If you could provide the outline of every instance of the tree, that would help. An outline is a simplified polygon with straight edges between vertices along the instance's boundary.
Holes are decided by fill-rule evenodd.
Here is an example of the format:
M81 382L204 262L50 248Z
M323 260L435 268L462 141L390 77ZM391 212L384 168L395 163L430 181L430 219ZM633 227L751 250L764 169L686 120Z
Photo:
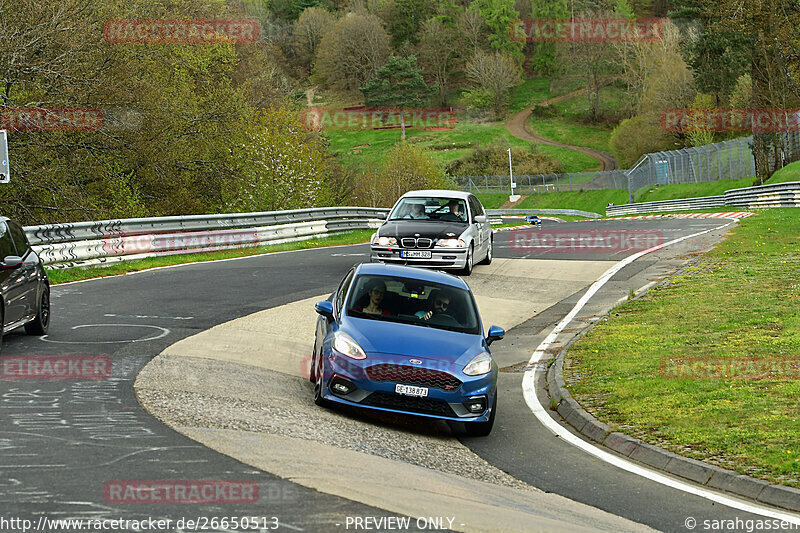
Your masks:
M714 12L721 18L713 28L718 32L726 31L737 32L748 37L752 45L750 68L752 83L752 107L760 109L778 109L787 110L800 104L800 81L797 76L800 71L800 58L794 45L798 42L797 29L800 25L800 4L795 0L765 0L757 2L749 2L742 0L717 0ZM753 149L757 177L762 182L770 177L773 172L783 166L787 158L786 137L777 131L765 131L753 130ZM704 15L711 16L711 11L707 5Z
M504 107L510 90L521 82L520 70L515 60L508 54L497 52L492 54L479 50L467 62L465 70L467 79L475 85L490 92L494 100L494 107L498 112Z
M589 119L594 122L599 121L600 91L603 79L614 72L617 66L615 49L613 43L607 42L595 42L579 41L558 47L559 61L571 65L570 72L575 73L586 80L586 91L589 102ZM581 17L601 19L615 16L608 11L598 9L581 13Z
M447 100L451 79L453 72L463 65L463 59L458 45L459 37L457 30L447 26L439 19L430 19L423 24L419 46L419 57L421 65L439 91L439 100L442 105L447 105Z
M272 107L257 113L246 127L247 138L251 141L241 146L237 152L241 171L227 183L223 192L224 210L232 212L264 211L314 207L326 198L324 177L326 173L325 154L313 133L304 130L299 117L289 109Z
M643 154L673 149L675 148L675 138L669 134L661 127L659 114L651 112L647 112L622 121L614 130L609 143L622 168L628 168L633 166Z
M401 122L401 139L405 140L405 109L411 107L419 107L425 102L432 92L423 79L422 70L417 67L417 60L413 55L405 58L395 56L391 56L386 65L380 68L377 73L361 90L364 96L366 106L372 106L396 108L400 110Z
M319 45L324 35L334 24L335 20L332 14L322 8L316 7L312 7L303 11L294 25L292 32L298 60L303 67L308 70L312 63Z
M657 112L670 107L678 107L687 103L694 91L691 71L684 60L681 45L681 33L677 26L667 19L663 24L662 38L655 41L623 41L616 44L616 52L621 70L621 77L627 86L627 100L626 105L631 114L643 113L645 106L650 111Z
M537 42L532 44L532 52L529 57L531 58L531 67L542 76L553 76L557 67L557 58L556 43L548 42ZM531 0L532 13L530 17L534 19L561 20L569 19L569 6L567 0Z
M392 3L388 13L388 30L392 37L392 45L396 48L407 42L411 44L416 44L419 42L418 33L423 22L429 18L433 13L433 4L427 0L394 0Z
M484 32L486 27L485 22L479 11L476 3L474 3L462 12L456 24L458 30L471 49L472 54L482 47L485 39Z
M340 89L355 90L363 86L387 60L390 54L390 40L380 21L375 15L360 12L349 14L339 19L324 35L318 47L315 66L319 75L323 77L330 86Z
M737 78L748 71L752 56L753 45L750 34L741 31L733 26L726 15L719 10L719 0L710 1L702 0L676 0L672 2L673 9L668 15L675 21L696 21L689 27L688 38L684 40L685 59L694 72L695 80L698 90L715 95L716 105L720 105L721 99L730 92Z
M410 190L429 189L449 189L455 186L447 177L438 163L426 150L416 147L412 144L402 142L397 144L391 149L386 164L378 170L371 169L366 171L361 177L356 187L354 198L358 204L374 207L391 207L399 197Z
M519 15L514 6L514 0L475 0L472 4L477 6L478 11L485 22L490 31L488 39L491 48L496 51L505 52L520 63L524 57L522 53L523 44L512 39L510 31L513 22L519 19Z

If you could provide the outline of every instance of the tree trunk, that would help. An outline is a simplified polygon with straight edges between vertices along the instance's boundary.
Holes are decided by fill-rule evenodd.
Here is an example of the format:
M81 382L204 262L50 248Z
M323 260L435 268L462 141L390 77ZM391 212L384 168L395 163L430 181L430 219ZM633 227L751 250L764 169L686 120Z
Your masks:
M406 130L404 116L404 109L400 109L401 119L401 140L405 141L406 137Z

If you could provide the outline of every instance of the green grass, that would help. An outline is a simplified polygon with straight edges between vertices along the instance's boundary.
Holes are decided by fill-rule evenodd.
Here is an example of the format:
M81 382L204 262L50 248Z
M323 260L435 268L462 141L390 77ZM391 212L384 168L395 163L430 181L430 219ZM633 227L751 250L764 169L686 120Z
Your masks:
M524 209L574 209L604 214L606 206L610 203L621 204L627 202L627 191L614 189L610 190L600 190L565 192L553 192L529 195L515 208ZM500 193L476 194L486 209L497 208L508 200L508 195Z
M607 320L602 321L570 349L565 377L575 398L603 421L631 435L679 453L774 482L800 487L800 370L797 366L800 342L800 220L794 208L765 210L732 229L729 237L681 275L671 279L669 283L615 309ZM699 357L722 363L741 360L767 363L788 373L763 379L717 377L691 372L677 377L662 370L680 362L687 363Z
M564 168L564 172L580 172L599 169L599 165L598 161L589 155L566 148L541 144L537 144L537 149L541 152L550 155L562 162Z
M539 117L532 115L529 120L529 129L541 137L571 145L587 147L610 152L609 140L625 97L625 90L615 85L611 85L600 89L600 110L603 115L613 117L611 121L592 124L587 122L589 108L587 94L582 94L552 105L557 115L553 117Z
M509 112L514 113L526 108L534 104L569 92L577 89L585 85L584 80L577 79L561 82L554 84L553 91L550 91L550 80L543 78L527 78L512 91L510 101Z
M726 190L752 186L754 178L749 177L738 180L731 181L727 180L722 180L711 182L667 185L650 185L635 191L636 202L647 202L720 195L724 193Z
M800 161L792 163L774 173L765 184L772 184L786 182L800 181Z
M407 130L407 140L418 146L430 149L434 157L443 164L447 163L471 153L476 146L498 143L504 146L520 147L527 149L531 143L512 136L505 127L504 123L477 124L466 122L459 122L454 129L446 131ZM324 133L330 139L330 147L332 152L346 162L358 161L369 164L379 164L385 161L391 148L400 140L401 134L400 130L331 130ZM360 150L357 154L352 151Z
M114 263L104 266L92 266L80 268L60 269L46 267L47 274L52 284L56 284L93 278L117 275L164 266L249 256L273 252L314 248L347 244L357 244L367 242L375 230L369 229L352 231L323 238L249 248L243 248L212 252L175 255Z

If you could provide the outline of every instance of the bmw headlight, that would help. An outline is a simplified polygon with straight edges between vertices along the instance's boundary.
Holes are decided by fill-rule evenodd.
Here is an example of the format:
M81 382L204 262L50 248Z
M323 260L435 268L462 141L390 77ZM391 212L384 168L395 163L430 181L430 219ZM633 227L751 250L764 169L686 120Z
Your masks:
M462 248L466 246L466 243L461 239L439 239L436 244L436 247L453 248Z
M356 341L351 337L345 333L337 331L334 336L333 348L338 352L350 358L361 360L366 359L366 354Z
M466 375L473 376L483 375L489 373L492 369L492 359L489 353L485 352L482 352L471 360L464 368L463 371Z
M394 237L379 237L377 236L373 239L372 244L382 246L397 246L397 239Z

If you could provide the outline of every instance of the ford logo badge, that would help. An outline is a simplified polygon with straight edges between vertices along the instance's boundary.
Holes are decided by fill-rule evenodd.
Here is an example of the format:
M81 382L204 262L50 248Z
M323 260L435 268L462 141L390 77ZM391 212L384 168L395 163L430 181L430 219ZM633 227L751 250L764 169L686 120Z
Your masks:
M410 359L409 361L411 364L418 365L422 364L422 361L417 359Z

